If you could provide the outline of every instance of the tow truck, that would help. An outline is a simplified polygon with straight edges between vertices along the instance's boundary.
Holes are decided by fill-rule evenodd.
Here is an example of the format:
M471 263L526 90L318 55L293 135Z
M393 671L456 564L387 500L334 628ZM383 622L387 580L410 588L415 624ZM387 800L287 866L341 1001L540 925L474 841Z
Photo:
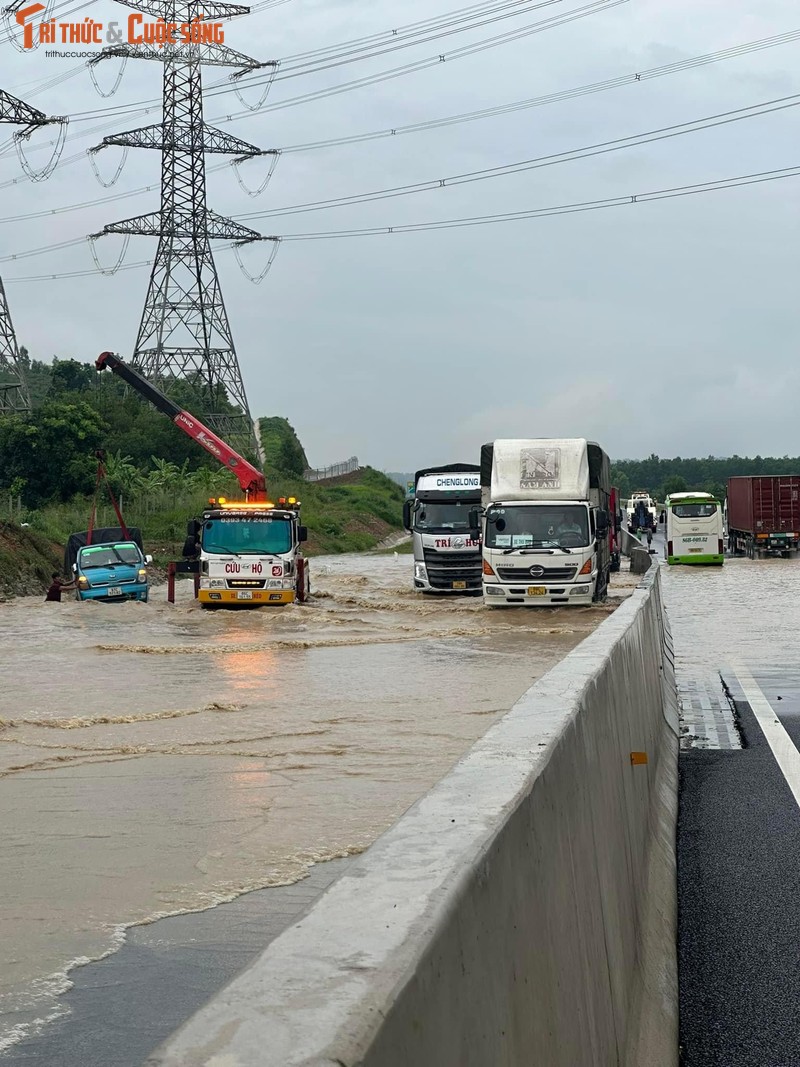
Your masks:
M97 370L110 370L167 416L173 423L235 475L244 496L244 500L232 501L224 497L212 499L200 518L189 521L182 563L170 564L170 573L194 573L197 596L202 607L282 605L305 601L309 592L309 572L301 547L307 539L307 528L300 523L300 501L293 497L281 498L275 503L268 499L265 475L189 412L180 408L158 388L112 352L103 352L96 361Z

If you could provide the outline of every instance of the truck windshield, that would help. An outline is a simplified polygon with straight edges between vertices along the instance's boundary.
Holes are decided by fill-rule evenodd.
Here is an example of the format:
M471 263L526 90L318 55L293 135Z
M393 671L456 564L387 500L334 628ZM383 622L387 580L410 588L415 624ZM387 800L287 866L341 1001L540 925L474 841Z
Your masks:
M477 503L462 501L445 502L419 501L415 515L414 528L421 531L446 530L456 530L467 531L469 527L469 512Z
M490 507L486 514L486 546L490 548L513 549L544 547L558 547L573 548L589 546L588 512L586 507L579 505L523 505L511 507Z
M225 517L206 521L203 532L202 547L207 552L217 554L233 554L237 555L254 554L266 555L289 552L292 546L292 532L291 523L288 519L246 518Z
M141 553L135 544L120 544L112 546L108 545L82 548L79 555L79 566L83 569L112 566L120 564L135 565L142 561Z

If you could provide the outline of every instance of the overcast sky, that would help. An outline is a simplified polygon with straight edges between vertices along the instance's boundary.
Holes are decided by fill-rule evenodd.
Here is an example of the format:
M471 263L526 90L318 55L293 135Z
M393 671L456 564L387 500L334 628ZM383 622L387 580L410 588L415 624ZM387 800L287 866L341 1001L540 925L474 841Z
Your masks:
M380 469L407 470L439 462L476 460L481 442L497 437L586 436L599 440L613 457L798 453L800 177L721 192L559 217L446 231L283 244L266 281L255 287L242 276L231 252L220 251L217 262L253 415L285 414L297 429L313 465L322 466L353 455ZM613 9L470 57L326 99L229 122L223 116L243 109L232 94L206 102L207 120L266 149L387 128L557 92L800 28L800 11L792 0L631 0ZM680 73L477 122L361 144L283 155L268 189L256 200L244 195L229 168L209 175L209 206L230 216L357 193L485 168L635 134L800 92L800 41ZM628 195L799 164L800 115L793 109L599 157L413 196L249 223L264 232L284 234L457 218ZM92 267L89 248L83 245L1 265L19 338L35 357L93 359L104 348L131 355L147 286L148 268L78 279L14 283L14 278ZM159 181L158 153L132 150L118 184L108 192L96 183L87 158L59 168L47 182L0 188L0 256L81 237L115 220L157 209L157 191L33 221L16 218L36 210L69 206ZM226 43L261 59L279 58L396 27L462 6L467 0L291 0L228 25ZM99 98L85 69L61 85L36 91L42 82L81 66L82 62L21 53L0 39L0 85L52 114L82 112L159 96L160 67L131 61L113 100ZM582 0L566 0L550 8L386 56L276 83L267 104L450 50L579 6ZM158 120L123 115L70 124L64 159L110 134ZM102 0L79 12L104 21L126 17L125 9ZM0 184L22 175L15 153L0 154ZM156 239L133 238L127 261L150 258ZM119 158L111 148L97 160L104 173L112 172ZM97 253L113 262L120 238L109 238ZM263 164L254 160L241 173L257 185ZM116 60L97 72L104 86L114 81ZM255 271L267 250L247 249L246 261ZM28 145L31 162L43 162L48 153L36 150L37 133ZM207 84L225 75L209 69Z

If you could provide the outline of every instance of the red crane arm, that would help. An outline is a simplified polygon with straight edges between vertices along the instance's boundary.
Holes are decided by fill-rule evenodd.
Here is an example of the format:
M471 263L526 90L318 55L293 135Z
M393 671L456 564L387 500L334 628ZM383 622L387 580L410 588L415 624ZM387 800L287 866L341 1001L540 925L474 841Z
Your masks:
M177 426L223 465L234 473L248 501L264 503L267 499L265 475L255 467L189 412L180 408L155 386L111 352L103 352L96 361L97 370L109 369L148 400Z

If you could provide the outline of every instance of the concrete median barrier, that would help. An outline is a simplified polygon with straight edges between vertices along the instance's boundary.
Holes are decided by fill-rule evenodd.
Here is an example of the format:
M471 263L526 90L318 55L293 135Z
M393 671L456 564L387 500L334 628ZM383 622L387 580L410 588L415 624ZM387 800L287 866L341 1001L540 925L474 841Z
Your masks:
M276 939L256 962L183 1027L148 1063L160 1067L497 1067L673 1067L677 1062L677 982L675 956L675 838L678 732L671 645L661 605L657 566L614 614L530 690L443 779L347 870L300 922Z

